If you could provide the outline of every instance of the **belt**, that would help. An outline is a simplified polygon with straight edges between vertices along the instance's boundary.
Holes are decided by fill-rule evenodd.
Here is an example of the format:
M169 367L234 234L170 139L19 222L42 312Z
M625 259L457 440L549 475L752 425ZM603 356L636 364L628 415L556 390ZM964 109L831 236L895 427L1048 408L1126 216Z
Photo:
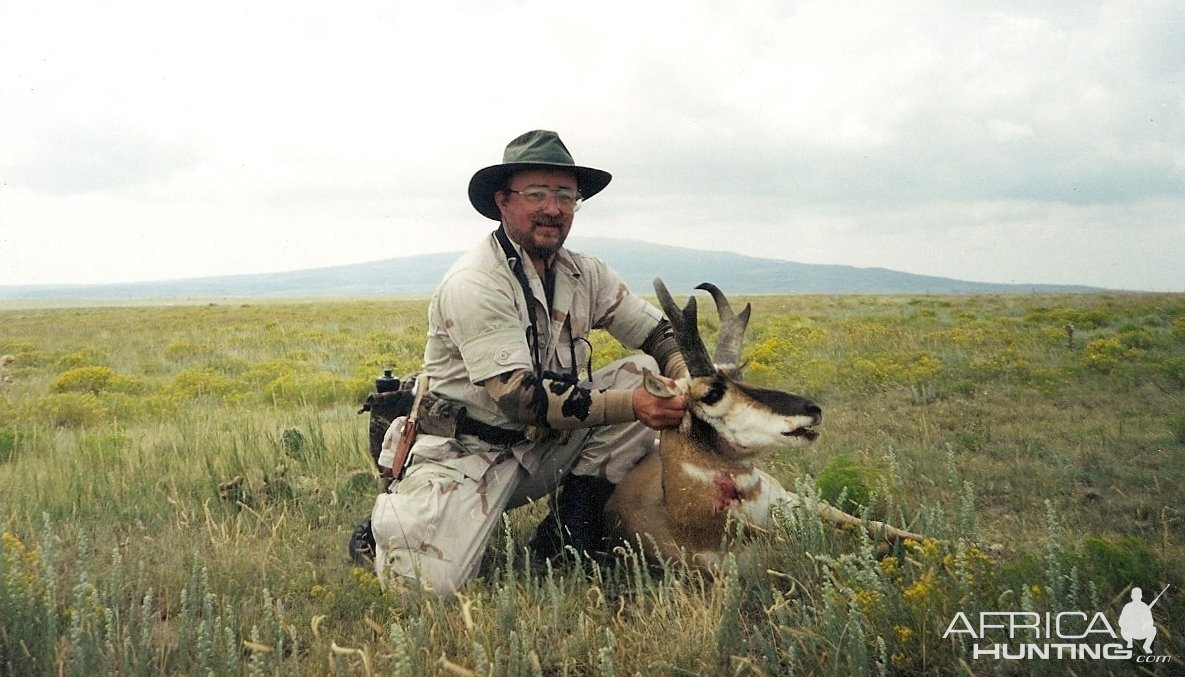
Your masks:
M458 435L463 434L472 435L490 444L511 446L526 440L526 436L522 431L502 428L484 423L461 414L458 418L456 430Z

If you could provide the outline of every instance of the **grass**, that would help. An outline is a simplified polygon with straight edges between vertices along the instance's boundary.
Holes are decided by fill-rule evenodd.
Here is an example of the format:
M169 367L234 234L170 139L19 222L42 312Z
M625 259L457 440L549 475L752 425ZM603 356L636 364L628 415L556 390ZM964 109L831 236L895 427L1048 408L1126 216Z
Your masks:
M425 328L423 299L0 310L0 396L0 674L987 674L1041 671L1044 664L974 659L966 639L941 637L956 612L1102 610L1113 624L1132 584L1154 591L1173 585L1153 610L1161 629L1155 648L1174 662L1139 666L1154 674L1179 674L1185 654L1180 489L1185 480L1185 298L1180 295L1015 296L757 296L746 351L750 380L811 396L826 410L823 437L809 450L775 454L764 466L787 485L935 537L886 556L855 534L836 534L808 515L789 514L722 578L706 582L672 567L654 572L630 557L618 571L591 578L568 566L541 571L526 564L523 548L542 506L510 513L478 576L458 599L397 598L346 560L345 541L380 489L366 447L366 420L355 412L384 367L404 374L417 369ZM1135 663L1086 660L1047 668L1079 674L1126 674ZM598 365L622 354L603 334L593 337Z

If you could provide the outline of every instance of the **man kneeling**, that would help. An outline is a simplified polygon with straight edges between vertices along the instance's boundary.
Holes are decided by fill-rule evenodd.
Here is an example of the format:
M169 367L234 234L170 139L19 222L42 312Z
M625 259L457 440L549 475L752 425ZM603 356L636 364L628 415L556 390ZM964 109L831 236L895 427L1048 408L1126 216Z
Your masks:
M558 555L562 542L592 556L604 541L601 510L615 483L655 447L655 430L679 425L687 405L685 397L657 398L641 387L643 367L674 378L687 372L662 311L630 292L619 275L599 260L570 251L563 246L581 202L599 193L611 180L609 172L577 165L555 132L533 131L516 138L506 147L502 163L478 170L469 183L469 199L478 212L501 226L453 265L430 300L423 372L431 398L464 415L450 417L451 430L443 434L420 434L412 447L405 475L377 499L371 516L376 572L385 583L409 579L441 595L452 594L473 575L502 512L544 497L560 488L552 511L531 543L542 556ZM646 353L618 361L581 379L580 367L591 364L590 330L601 327L625 346ZM392 463L390 448L404 420L393 423L381 462ZM432 416L431 408L421 407L421 415Z

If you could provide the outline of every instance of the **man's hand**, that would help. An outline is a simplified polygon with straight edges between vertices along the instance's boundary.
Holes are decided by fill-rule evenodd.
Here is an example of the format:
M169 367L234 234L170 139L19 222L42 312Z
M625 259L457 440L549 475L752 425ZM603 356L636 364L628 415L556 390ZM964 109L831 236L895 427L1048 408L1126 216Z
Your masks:
M686 396L679 394L669 397L659 397L652 394L643 387L638 387L633 392L633 409L637 419L649 427L658 430L676 427L681 423L688 404ZM678 392L675 382L671 379L660 376L655 376L666 384L673 391Z

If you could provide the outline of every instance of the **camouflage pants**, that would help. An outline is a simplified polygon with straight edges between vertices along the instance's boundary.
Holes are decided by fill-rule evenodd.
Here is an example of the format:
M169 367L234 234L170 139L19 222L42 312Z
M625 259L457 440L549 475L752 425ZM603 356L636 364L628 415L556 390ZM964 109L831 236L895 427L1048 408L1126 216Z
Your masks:
M414 460L402 480L377 498L372 514L372 528L376 541L376 572L385 585L401 577L414 581L440 595L449 595L461 587L475 572L489 539L505 511L541 499L553 492L567 473L603 476L616 484L637 463L656 448L656 433L639 422L577 430L558 440L537 444L526 452L536 470L530 474L510 451L498 448L471 449L455 439L425 435L418 438L412 450ZM657 373L655 360L643 355L622 359L592 374L591 388L629 389L640 386L643 366Z

